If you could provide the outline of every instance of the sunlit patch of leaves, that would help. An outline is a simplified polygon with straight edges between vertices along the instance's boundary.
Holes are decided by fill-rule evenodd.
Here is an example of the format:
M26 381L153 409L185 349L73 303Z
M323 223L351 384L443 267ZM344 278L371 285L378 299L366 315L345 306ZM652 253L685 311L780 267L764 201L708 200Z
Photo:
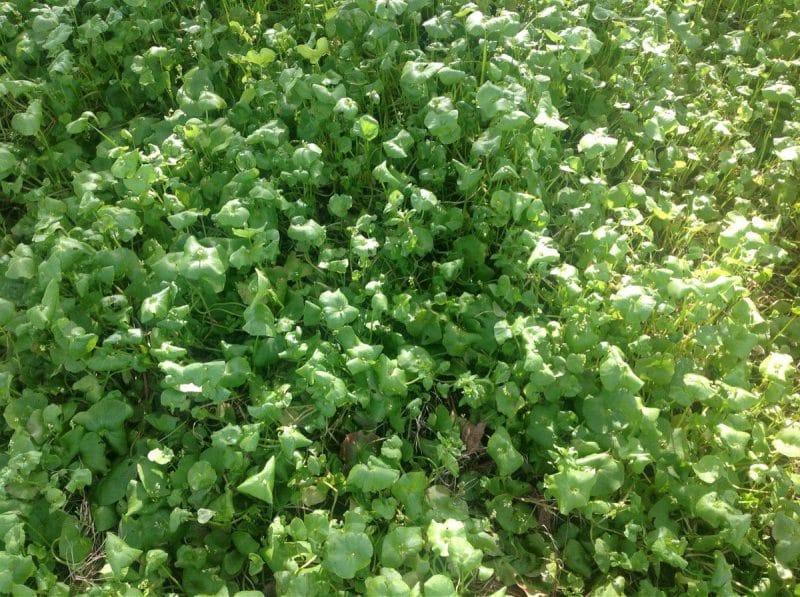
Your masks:
M0 594L332 594L401 595L506 594L691 595L796 592L800 559L798 343L800 117L797 94L800 15L796 2L502 1L364 0L324 2L113 0L0 3L0 403L5 450L0 456Z

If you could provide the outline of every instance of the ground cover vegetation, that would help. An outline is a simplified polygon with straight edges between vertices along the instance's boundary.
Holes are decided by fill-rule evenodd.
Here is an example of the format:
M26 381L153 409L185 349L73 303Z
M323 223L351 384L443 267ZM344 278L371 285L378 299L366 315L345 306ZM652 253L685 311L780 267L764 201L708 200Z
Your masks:
M797 96L800 10L797 0L480 0L219 0L18 0L0 3L0 437L0 593L16 595L458 595L796 595L800 559L800 400L797 387L800 124Z

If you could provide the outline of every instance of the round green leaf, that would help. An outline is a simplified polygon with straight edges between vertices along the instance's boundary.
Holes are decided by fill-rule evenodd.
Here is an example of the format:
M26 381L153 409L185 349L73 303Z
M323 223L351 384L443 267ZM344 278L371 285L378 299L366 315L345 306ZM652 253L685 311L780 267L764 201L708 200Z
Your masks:
M774 448L779 453L790 458L800 458L800 424L795 423L777 433L772 442Z
M199 491L212 487L216 481L217 477L216 472L212 466L207 461L201 460L192 465L188 472L188 481L190 488L194 491Z
M438 574L429 578L424 584L424 597L457 597L458 595L452 580L444 575Z
M355 577L357 572L369 565L373 554L373 546L368 536L362 532L341 532L330 535L326 542L323 565L328 570L337 576L344 579L350 579Z

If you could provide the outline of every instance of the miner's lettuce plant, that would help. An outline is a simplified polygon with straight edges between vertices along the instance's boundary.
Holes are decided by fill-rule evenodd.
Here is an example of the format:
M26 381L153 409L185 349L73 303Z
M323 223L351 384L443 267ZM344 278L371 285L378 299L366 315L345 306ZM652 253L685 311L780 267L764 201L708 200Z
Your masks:
M800 8L795 0L744 2L361 0L292 1L22 0L0 3L0 410L0 595L260 595L681 595L788 594L800 591L800 397L798 390L800 249L798 63Z

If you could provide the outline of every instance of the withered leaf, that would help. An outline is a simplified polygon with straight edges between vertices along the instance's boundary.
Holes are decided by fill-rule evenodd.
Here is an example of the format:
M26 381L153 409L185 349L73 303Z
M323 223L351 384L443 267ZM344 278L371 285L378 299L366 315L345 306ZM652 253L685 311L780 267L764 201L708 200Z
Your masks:
M461 432L461 438L465 445L467 455L471 455L481 451L483 449L482 440L486 427L486 422L481 422L474 424L469 422L465 422L462 427Z

